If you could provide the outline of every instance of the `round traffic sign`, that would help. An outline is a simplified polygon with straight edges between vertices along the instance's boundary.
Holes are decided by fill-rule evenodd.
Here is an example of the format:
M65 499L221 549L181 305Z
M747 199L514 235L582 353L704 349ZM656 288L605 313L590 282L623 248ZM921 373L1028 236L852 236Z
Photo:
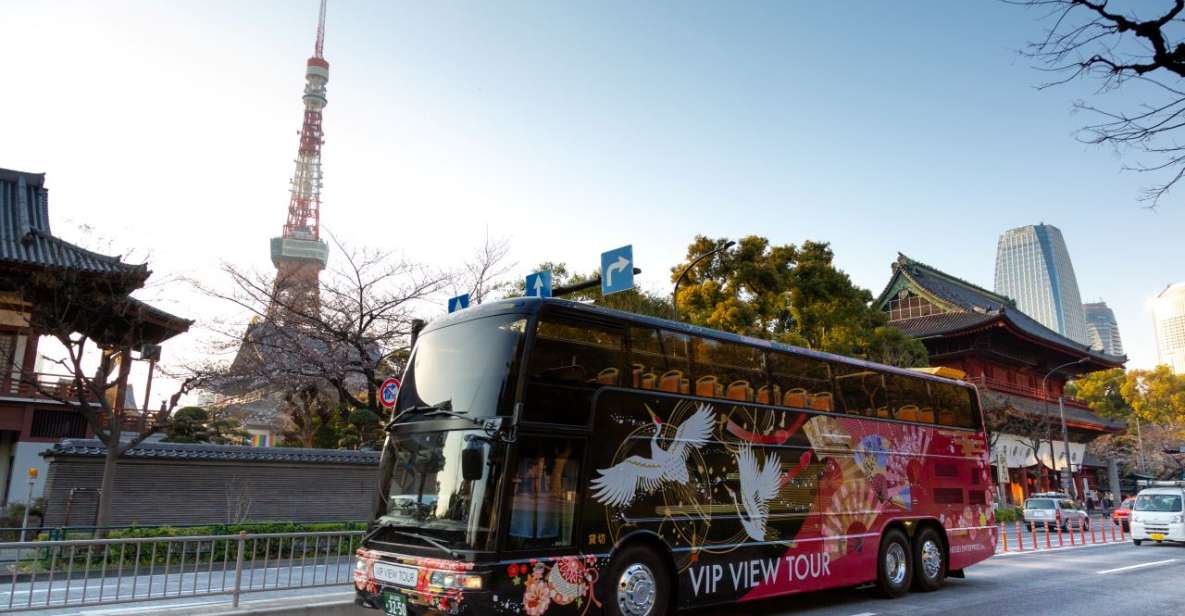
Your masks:
M400 381L396 378L392 377L383 381L380 390L380 400L383 407L392 409L395 405L400 385Z

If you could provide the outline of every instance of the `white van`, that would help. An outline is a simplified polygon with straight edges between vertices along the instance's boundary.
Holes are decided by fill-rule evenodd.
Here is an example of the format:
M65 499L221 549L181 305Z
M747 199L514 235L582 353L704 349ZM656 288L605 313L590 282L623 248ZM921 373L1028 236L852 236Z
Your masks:
M1137 494L1130 517L1130 529L1133 543L1138 546L1145 540L1160 542L1166 541L1185 542L1185 482L1155 482L1163 484L1143 489Z

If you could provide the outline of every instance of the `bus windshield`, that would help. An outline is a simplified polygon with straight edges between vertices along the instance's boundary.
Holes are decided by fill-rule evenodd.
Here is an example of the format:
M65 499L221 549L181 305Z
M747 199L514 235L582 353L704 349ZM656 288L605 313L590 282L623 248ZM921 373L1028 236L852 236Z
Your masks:
M461 450L473 444L475 436L480 444L485 435L481 429L398 433L391 434L385 454L393 459L390 474L382 489L382 501L375 538L380 541L429 547L483 550L492 547L494 510L497 484L491 479L500 475L505 457L505 444L482 444L485 462L483 476L475 480L465 480L462 475Z
M418 341L402 382L397 413L416 408L439 407L477 417L486 417L509 413L514 387L514 370L526 321L522 315L499 315L465 321L427 332Z

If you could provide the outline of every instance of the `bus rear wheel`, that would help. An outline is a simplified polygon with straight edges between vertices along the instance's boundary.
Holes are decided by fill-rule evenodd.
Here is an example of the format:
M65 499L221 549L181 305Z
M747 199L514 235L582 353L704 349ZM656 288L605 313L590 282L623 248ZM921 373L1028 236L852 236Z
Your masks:
M670 613L671 585L670 573L664 561L652 550L642 545L632 545L626 547L614 557L607 571L606 584L609 595L604 603L605 613L611 616L665 616Z
M927 592L936 590L943 585L946 575L946 561L942 541L938 533L932 527L924 527L915 536L913 556L914 562L914 588L920 591Z
M903 532L897 529L890 529L883 534L878 555L877 576L877 587L880 594L889 598L895 598L905 595L908 591L912 582L913 570L911 554L912 550L909 541Z

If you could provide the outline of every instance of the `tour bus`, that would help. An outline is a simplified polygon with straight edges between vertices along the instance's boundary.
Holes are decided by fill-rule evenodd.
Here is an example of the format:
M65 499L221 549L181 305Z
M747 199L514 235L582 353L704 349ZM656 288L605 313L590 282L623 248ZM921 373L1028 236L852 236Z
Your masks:
M354 575L358 604L393 614L591 614L659 616L684 608L734 603L826 588L872 584L888 597L940 588L947 576L962 577L964 568L993 555L996 539L986 434L975 388L961 381L559 299L520 298L474 306L438 320L423 330L409 359L383 450L377 514L357 554Z

